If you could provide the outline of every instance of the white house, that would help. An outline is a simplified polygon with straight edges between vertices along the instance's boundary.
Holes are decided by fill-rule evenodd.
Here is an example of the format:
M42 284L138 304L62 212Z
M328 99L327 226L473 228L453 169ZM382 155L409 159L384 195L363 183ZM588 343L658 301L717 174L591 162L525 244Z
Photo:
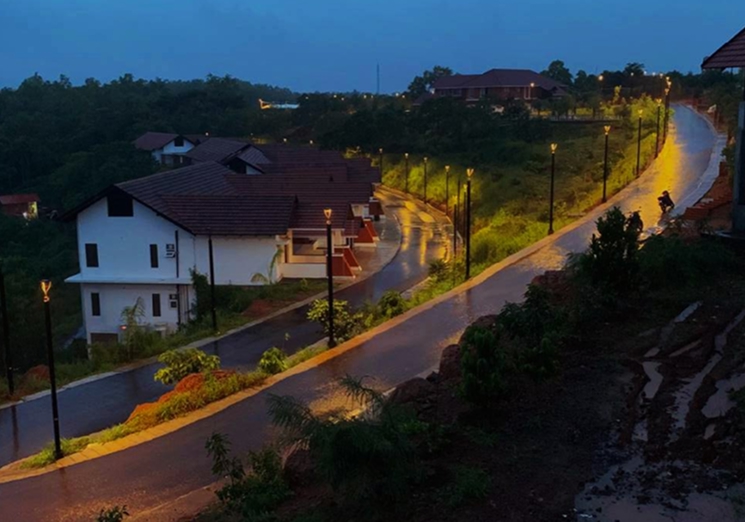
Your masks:
M326 278L325 259L326 249L324 208L331 208L334 251L333 262L334 277L353 277L359 266L352 251L354 240L366 226L353 212L349 196L356 200L369 194L357 186L350 189L344 184L318 180L313 191L298 189L300 196L276 188L283 187L279 175L249 176L238 174L215 162L204 162L112 186L65 215L63 219L76 220L80 266L80 272L65 281L80 284L88 343L115 341L122 333L122 310L140 301L144 309L143 322L160 331L172 331L191 319L196 296L191 274L214 275L215 284L250 286L291 278ZM246 186L239 182L247 178L264 181Z
M182 166L188 163L184 156L200 143L208 140L208 136L186 136L173 133L147 132L134 141L135 148L149 151L153 157L158 163L169 166Z

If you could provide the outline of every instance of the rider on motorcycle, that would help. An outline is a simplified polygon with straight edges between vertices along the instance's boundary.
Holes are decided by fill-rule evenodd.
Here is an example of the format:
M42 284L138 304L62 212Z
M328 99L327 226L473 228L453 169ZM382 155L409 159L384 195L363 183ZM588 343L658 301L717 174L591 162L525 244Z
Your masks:
M673 209L676 206L670 196L669 192L666 190L661 193L663 194L658 198L659 205L663 212Z

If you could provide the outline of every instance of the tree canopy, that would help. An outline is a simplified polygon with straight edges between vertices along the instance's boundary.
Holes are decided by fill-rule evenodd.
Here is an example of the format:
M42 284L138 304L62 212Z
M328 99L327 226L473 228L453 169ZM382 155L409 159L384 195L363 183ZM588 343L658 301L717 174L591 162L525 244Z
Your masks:
M573 83L573 75L561 60L554 60L549 65L547 69L541 72L542 75L552 79L567 86L571 86Z
M437 79L448 76L452 76L453 72L450 68L437 65L433 67L433 69L424 71L421 76L417 76L413 79L408 88L408 93L411 99L415 99L431 89Z

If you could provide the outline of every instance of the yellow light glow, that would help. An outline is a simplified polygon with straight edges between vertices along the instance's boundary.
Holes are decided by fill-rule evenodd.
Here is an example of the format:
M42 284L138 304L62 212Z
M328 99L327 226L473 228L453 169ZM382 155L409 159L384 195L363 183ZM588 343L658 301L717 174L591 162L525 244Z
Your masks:
M556 143L552 143L550 146L552 155L553 153L554 155L558 147L558 144Z
M467 168L467 176L470 180L474 173L474 169L472 168Z
M407 160L409 156L409 153L405 153L404 155Z
M450 166L448 165L445 166L445 171L448 172L450 171Z
M47 303L48 302L50 301L49 290L50 292L52 286L52 282L49 280L42 280L40 284L42 292L43 292L43 302Z
M383 154L383 148L379 148L379 154Z
M326 220L327 224L330 224L332 215L332 209L328 208L327 208L323 210Z
M643 114L643 109L639 109L638 112L639 117L641 118Z
M598 76L598 80L602 82L604 80L604 76L602 74Z
M533 82L531 82L530 85L531 88L534 88L535 87L535 83Z
M609 125L605 125L604 127L605 135L607 135L609 134L611 130L611 126Z
M426 156L423 158L424 163L427 163L428 159Z

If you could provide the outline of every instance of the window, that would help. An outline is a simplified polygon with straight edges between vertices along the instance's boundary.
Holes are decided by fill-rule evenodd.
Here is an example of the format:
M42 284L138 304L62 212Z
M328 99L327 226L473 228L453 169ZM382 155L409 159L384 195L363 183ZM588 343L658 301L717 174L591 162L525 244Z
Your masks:
M115 191L107 196L108 212L108 217L133 217L133 199L127 194L120 191Z
M99 263L98 254L97 244L85 244L86 267L99 267Z
M161 303L160 294L155 293L157 294L152 294L152 316L155 317L161 317Z
M177 147L183 147L184 145L184 138L181 136L179 136L174 139L174 146Z
M151 244L150 247L150 260L151 268L158 268L159 264L158 257L158 249L157 244Z
M91 311L92 315L97 317L101 315L100 302L100 293L91 293Z

